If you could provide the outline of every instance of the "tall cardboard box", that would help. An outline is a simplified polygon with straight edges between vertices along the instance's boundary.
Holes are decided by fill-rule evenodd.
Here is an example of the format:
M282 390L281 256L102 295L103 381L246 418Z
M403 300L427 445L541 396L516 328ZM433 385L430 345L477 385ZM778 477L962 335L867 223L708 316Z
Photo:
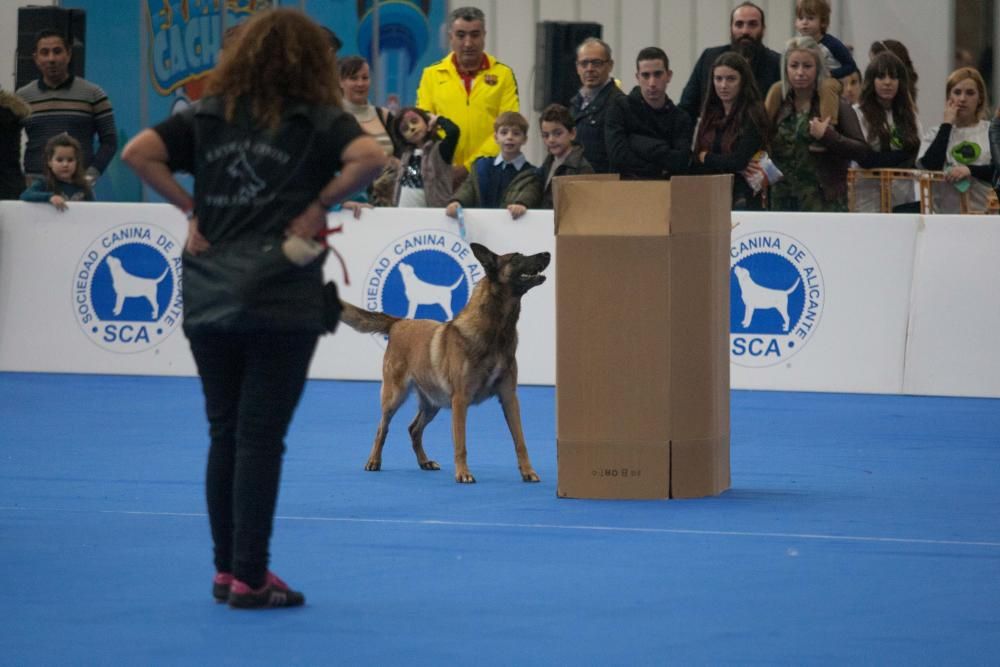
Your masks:
M560 497L642 499L688 498L720 494L730 486L729 421L729 272L731 176L674 177L671 181L627 181L562 178L555 181L557 354L556 374L558 493Z

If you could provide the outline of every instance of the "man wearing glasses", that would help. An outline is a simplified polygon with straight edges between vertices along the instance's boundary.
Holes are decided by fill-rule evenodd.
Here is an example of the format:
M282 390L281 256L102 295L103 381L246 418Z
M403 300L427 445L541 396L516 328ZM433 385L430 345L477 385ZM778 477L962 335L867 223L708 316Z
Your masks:
M590 37L583 41L577 49L576 67L582 86L570 103L570 110L576 123L577 141L583 146L585 159L593 166L596 173L610 173L610 165L605 140L605 123L606 111L611 100L624 94L610 75L614 64L609 45L598 38Z

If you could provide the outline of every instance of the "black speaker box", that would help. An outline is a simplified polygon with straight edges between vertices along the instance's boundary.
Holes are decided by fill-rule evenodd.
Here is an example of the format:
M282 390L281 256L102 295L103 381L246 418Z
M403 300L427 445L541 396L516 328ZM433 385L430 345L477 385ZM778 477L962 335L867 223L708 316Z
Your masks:
M535 111L540 111L553 102L566 105L578 91L580 84L575 65L576 50L580 43L589 37L602 38L602 25L598 23L554 21L544 21L536 24L536 65L534 94L533 98Z
M65 35L68 47L72 50L70 73L84 78L86 25L86 15L84 10L70 9L54 6L26 6L18 9L18 28L16 61L15 90L40 77L40 74L34 63L33 55L37 33L44 29L51 29Z

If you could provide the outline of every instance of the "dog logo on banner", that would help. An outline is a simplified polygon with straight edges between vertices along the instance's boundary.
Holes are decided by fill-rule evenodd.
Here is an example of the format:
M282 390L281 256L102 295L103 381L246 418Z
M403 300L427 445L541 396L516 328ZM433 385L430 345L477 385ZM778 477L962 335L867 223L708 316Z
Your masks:
M744 367L766 367L785 362L811 340L820 322L825 296L822 274L814 256L800 241L779 232L758 232L735 238L731 246L730 301L731 362Z
M180 322L182 311L181 280L181 244L164 229L145 223L128 223L109 230L92 243L79 262L73 277L72 302L78 323L90 340L106 350L117 353L140 352L154 347L171 334Z
M467 242L456 235L441 230L419 230L395 240L380 252L368 272L363 289L365 308L370 311L381 312L407 319L430 319L442 322L451 320L468 302L474 286L484 275ZM384 347L386 342L385 335L377 334L373 337Z

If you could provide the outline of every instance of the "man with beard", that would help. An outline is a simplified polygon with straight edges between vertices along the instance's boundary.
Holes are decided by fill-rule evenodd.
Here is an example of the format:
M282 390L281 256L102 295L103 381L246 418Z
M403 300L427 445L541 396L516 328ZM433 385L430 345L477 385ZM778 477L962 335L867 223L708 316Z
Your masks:
M588 37L577 48L576 67L582 86L572 99L570 105L570 111L576 124L576 140L583 146L584 156L597 173L607 173L610 168L606 146L605 133L605 120L610 101L624 94L610 75L614 65L611 54L610 46L602 40L595 37Z
M69 73L71 54L65 36L55 30L45 29L39 32L35 41L34 62L42 76L17 90L16 94L31 106L32 114L23 122L27 140L24 156L24 171L29 183L44 174L44 148L49 139L65 131L83 147L83 163L88 180L92 185L111 161L117 149L117 133L111 104L107 96L99 86ZM94 137L98 140L98 151L94 151Z
M781 55L763 45L765 19L763 10L752 2L743 2L731 12L731 44L705 49L700 56L684 89L678 107L688 113L694 123L699 118L704 97L711 83L710 78L713 64L720 54L727 51L736 51L745 57L749 63L761 95L765 95L772 85L781 79Z
M620 174L623 179L668 179L675 175L687 173L689 164L693 130L692 122L686 113L678 108L665 93L672 76L667 54L659 47L646 47L639 52L636 59L636 85L628 95L617 96L609 102L605 130L611 172Z

